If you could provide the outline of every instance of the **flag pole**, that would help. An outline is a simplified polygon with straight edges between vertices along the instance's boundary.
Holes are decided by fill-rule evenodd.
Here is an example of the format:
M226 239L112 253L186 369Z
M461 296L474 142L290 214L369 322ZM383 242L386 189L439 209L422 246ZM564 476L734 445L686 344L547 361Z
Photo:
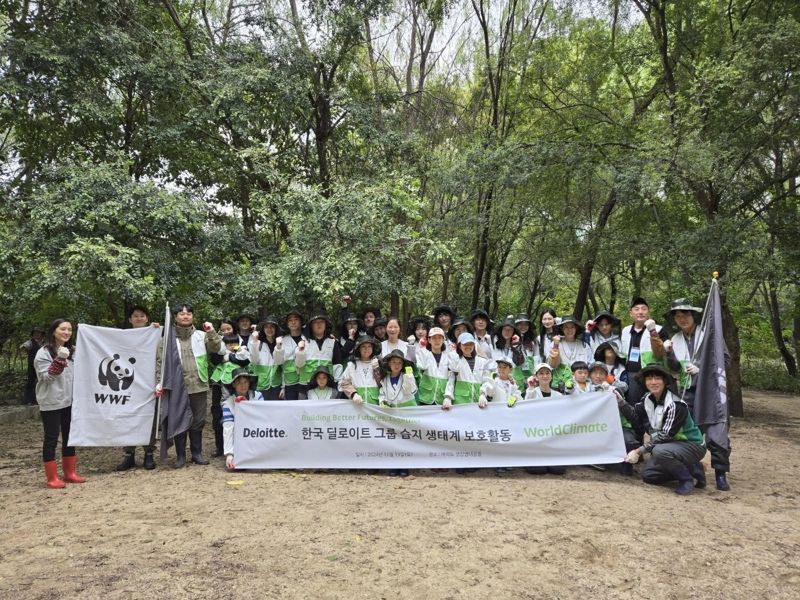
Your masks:
M171 326L170 317L171 317L169 304L167 301L165 311L165 319L164 338L162 342L161 371L159 379L159 387L163 393L164 370L164 363L166 355L167 343L168 342L167 337ZM161 394L156 397L157 404L156 411L157 421L156 419L154 441L160 439L161 407Z
M712 274L712 280L711 285L704 308L703 315L700 326L698 328L699 332L704 333L707 324L708 312L708 308L711 296L711 290L713 290L714 285L718 285L718 279L719 273L715 270ZM694 362L694 359L703 343L705 340L704 334L699 344L694 347L690 362Z
M696 335L700 338L700 342L693 349L689 362L694 363L695 358L705 340L705 336L704 334L707 323L708 313L708 308L711 297L711 292L713 289L714 285L719 285L717 281L719 276L718 270L712 273L712 278L711 287L707 296L700 325L696 328ZM689 387L691 387L691 375L689 385L684 386L681 392L681 400L683 400L685 394Z

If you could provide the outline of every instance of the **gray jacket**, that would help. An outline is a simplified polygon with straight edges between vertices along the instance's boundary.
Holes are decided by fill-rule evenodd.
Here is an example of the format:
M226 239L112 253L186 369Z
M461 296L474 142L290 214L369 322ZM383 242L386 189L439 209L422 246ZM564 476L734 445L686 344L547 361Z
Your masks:
M66 360L67 366L60 375L53 375L49 373L49 368L53 360L47 348L42 346L36 354L34 363L38 381L36 387L36 398L41 411L49 411L61 409L71 406L73 397L74 364L71 358Z

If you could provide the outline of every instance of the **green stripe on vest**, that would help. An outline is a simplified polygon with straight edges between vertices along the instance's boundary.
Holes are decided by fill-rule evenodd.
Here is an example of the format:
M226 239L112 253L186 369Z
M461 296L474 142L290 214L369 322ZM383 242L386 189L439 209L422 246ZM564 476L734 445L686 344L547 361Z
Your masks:
M684 423L674 439L678 441L688 441L700 445L704 445L704 440L703 435L690 414L688 414Z
M571 368L562 362L552 373L551 388L558 389L563 382L565 387L569 387L573 382L572 373Z
M230 384L232 380L232 373L240 366L233 363L229 362L225 362L217 365L211 376L211 381L215 383Z
M331 374L331 381L333 378L332 373L333 375L332 361L323 359L309 359L302 368L299 375L299 380L301 384L308 384L314 371L320 366L322 365L326 366Z
M203 355L201 356L195 356L196 364L198 371L198 375L201 380L205 383L207 383L209 378L208 373L208 355Z
M456 381L454 389L454 395L453 404L464 404L478 402L481 384L461 381Z
M642 368L651 364L657 363L661 364L660 360L656 359L652 351L642 351L640 357L640 364Z
M524 392L526 388L526 381L529 376L521 366L515 366L512 371L512 375L520 391Z
M632 425L628 419L620 412L620 416L622 427L625 429L632 429Z
M356 390L366 404L379 405L379 387L360 387L356 388Z
M435 404L442 405L447 382L447 378L438 378L422 373L420 377L418 394L420 403L425 404Z
M300 379L298 371L293 359L283 364L283 381L285 385L293 385L299 383Z
M685 366L691 361L685 360L680 362L682 368L679 375L679 382L681 389L688 389L691 385L691 375L685 372Z
M257 389L265 389L273 387L280 387L282 382L281 377L281 370L279 365L269 365L251 364L251 369L254 374L258 376Z

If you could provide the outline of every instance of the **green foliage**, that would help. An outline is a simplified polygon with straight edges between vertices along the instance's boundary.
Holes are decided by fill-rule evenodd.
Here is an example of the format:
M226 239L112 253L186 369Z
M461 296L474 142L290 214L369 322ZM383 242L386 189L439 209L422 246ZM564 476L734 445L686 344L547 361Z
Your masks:
M473 3L448 1L317 0L287 3L125 2L5 3L0 19L0 283L0 343L58 315L118 325L129 303L190 302L216 320L241 311L281 313L292 306L337 311L341 294L408 315L425 312L445 300L465 314L479 304L498 316L553 307L563 314L574 311L579 288L587 293L584 315L609 306L624 315L631 295L645 294L659 320L670 299L684 295L703 302L711 272L717 270L737 324L747 382L761 382L750 366L761 359L771 375L780 370L765 290L774 290L786 348L796 354L800 329L800 212L796 183L800 175L800 87L797 83L800 20L796 3L689 1L662 3L545 3L535 0ZM476 8L485 7L487 48Z

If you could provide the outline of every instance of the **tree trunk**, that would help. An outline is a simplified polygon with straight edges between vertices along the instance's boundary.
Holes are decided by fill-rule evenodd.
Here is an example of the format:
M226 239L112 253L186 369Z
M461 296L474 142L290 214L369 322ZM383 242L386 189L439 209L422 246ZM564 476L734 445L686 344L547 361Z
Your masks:
M768 282L763 285L762 291L769 316L770 324L777 348L786 366L788 372L792 377L796 377L798 373L796 360L788 348L783 337L782 324L778 299L776 291L772 282Z
M587 251L585 255L585 261L580 271L580 280L578 292L573 312L576 317L583 313L587 300L592 276L604 229L615 206L617 198L616 193L616 189L612 187L601 210L596 224L591 233L591 237L587 247Z
M726 370L727 380L727 396L731 416L744 417L741 378L741 355L738 328L728 305L725 295L722 294L722 322L725 341L731 357L731 361Z
M606 308L610 313L614 314L615 309L617 300L618 291L616 283L616 276L612 273L609 277L610 294L609 299L609 303Z
M476 267L474 275L472 297L470 311L477 308L486 265L488 250L489 226L489 208L491 201L492 190L490 189L484 197L481 193L478 198L478 208L479 226L478 239L476 251Z
M795 284L795 301L793 315L793 336L792 334L795 356L800 358L800 284Z

